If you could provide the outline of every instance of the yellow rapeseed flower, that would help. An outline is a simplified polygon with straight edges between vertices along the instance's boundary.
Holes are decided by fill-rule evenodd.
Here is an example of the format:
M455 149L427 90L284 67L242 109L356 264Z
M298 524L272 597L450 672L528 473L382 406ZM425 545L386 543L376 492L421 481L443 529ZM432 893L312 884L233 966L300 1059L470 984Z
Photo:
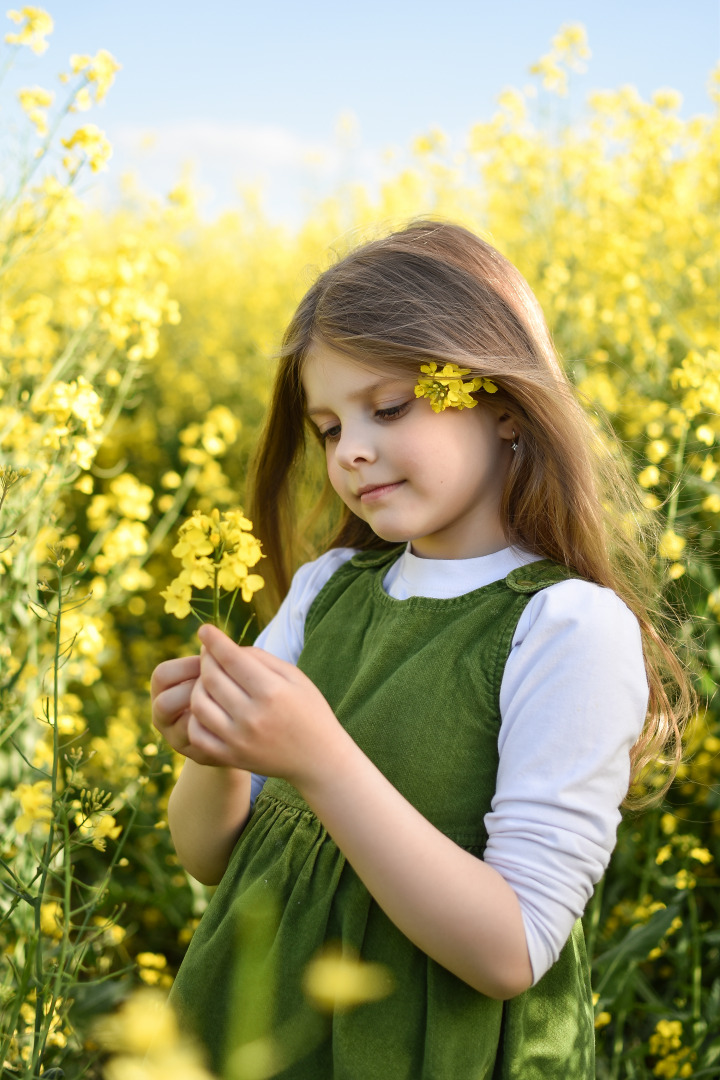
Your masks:
M677 534L672 530L666 530L663 534L659 546L659 554L664 558L675 562L681 555L686 545L686 540Z
M88 124L76 130L68 139L62 139L62 144L69 150L76 150L81 152L93 172L97 172L106 168L108 161L112 154L112 147L104 133L95 124ZM65 167L71 172L76 172L82 161L74 155L69 155L64 160Z
M58 901L52 900L41 904L40 915L40 924L41 932L45 935L59 940L63 934L63 923L64 913L62 905Z
M52 816L52 798L51 785L49 781L42 780L32 784L20 783L13 792L13 796L18 799L21 809L21 813L15 820L15 830L20 834L26 834L37 824L44 832L48 829Z
M262 558L260 543L252 534L252 522L246 518L240 507L222 513L216 508L208 514L197 511L179 527L178 540L171 553L182 561L182 569L179 575L161 594L165 600L165 611L183 619L192 609L192 589L212 588L217 591L215 609L216 613L220 588L229 592L240 590L244 602L249 603L255 593L264 586L264 579L258 574L249 574L250 569Z
M35 127L38 135L42 137L48 134L47 111L54 99L54 94L39 87L21 89L18 93L18 98L22 108Z
M640 485L644 488L648 488L657 485L660 481L660 473L658 469L655 465L648 466L639 473L637 478Z
M7 12L7 17L13 22L22 26L18 33L9 33L5 35L5 40L8 44L21 45L27 45L37 56L42 54L48 49L48 42L44 39L53 31L54 25L52 17L43 9L33 6L25 6L19 11L13 9Z
M114 81L116 72L121 70L121 66L107 50L101 49L94 57L84 54L74 54L69 58L72 74L83 74L90 84L94 84L95 96L95 101L99 103L103 100ZM76 96L75 102L77 106L78 97Z
M325 949L309 963L303 976L303 989L314 1005L322 1011L344 1011L365 1002L379 1000L389 995L393 989L393 981L388 969L381 965L363 962L353 951L341 951L340 946Z
M468 375L471 369L460 367L452 363L446 364L440 372L435 361L421 366L421 371L429 378L419 378L415 388L415 394L418 398L425 397L429 399L432 410L438 413L449 407L455 407L459 409L474 407L478 402L469 395L482 389L489 393L495 393L498 387L490 379L483 377L474 377L466 381L464 376Z
M192 588L190 584L182 581L178 578L171 582L166 589L161 591L160 594L165 600L165 611L169 614L174 614L178 619L182 619L189 615L191 610L191 604Z

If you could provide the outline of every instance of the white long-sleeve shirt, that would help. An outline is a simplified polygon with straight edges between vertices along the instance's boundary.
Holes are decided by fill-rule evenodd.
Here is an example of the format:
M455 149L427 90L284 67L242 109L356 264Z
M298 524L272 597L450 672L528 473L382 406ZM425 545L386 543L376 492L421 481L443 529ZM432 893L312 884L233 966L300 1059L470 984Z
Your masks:
M534 983L552 966L609 862L629 781L629 752L641 731L647 708L648 692L639 627L635 616L611 590L573 578L533 594L518 621L501 684L500 703L499 763L496 790L485 822L489 838L483 859L503 876L518 896L525 928ZM398 601L413 596L450 599L505 577L511 571L537 558L511 547L484 557L459 560L429 560L414 556L409 549L392 565L384 580L384 590ZM300 568L278 613L258 637L254 645L295 664L303 647L305 617L313 600L335 571L356 552L338 547ZM266 778L253 776L253 800Z

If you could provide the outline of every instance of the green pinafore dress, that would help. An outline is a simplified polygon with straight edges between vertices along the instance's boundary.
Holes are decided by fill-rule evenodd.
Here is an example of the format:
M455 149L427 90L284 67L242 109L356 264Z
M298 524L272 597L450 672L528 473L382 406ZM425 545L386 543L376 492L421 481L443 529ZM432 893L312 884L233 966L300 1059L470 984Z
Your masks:
M170 998L207 1048L213 1070L231 1080L270 1076L288 1080L586 1080L594 1077L594 1028L589 976L581 925L577 922L556 963L533 988L507 1002L496 1001L477 992L413 945L382 912L297 790L283 780L269 778L192 940ZM361 552L337 570L312 603L306 622L304 645L298 665L322 691L338 719L390 781L436 828L481 859L487 839L483 817L490 811L498 764L499 690L517 621L532 594L574 574L548 561L528 564L500 580L453 599L391 598L381 587L389 566L402 552ZM329 943L388 972L388 995L379 1000L325 1013L317 1010L302 989L307 965Z

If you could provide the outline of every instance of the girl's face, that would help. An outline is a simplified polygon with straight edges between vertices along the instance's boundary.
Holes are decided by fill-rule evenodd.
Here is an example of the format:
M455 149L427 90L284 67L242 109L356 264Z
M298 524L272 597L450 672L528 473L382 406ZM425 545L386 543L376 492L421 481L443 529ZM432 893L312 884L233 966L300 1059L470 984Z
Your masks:
M354 514L366 521L379 537L394 542L412 541L412 553L425 558L456 559L487 555L507 546L498 511L511 454L512 419L507 413L499 417L481 403L470 409L449 408L436 415L427 399L414 397L415 378L402 373L382 372L351 360L323 344L312 345L304 366L303 379L308 415L324 439L329 479L335 491Z

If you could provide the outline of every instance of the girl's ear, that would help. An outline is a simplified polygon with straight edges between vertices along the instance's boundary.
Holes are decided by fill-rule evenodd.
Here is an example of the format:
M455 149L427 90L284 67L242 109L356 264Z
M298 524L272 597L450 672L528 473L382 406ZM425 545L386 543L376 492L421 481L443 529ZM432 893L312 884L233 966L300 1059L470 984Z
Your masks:
M498 416L498 433L500 438L513 442L515 441L519 431L518 423L510 412L504 411Z

